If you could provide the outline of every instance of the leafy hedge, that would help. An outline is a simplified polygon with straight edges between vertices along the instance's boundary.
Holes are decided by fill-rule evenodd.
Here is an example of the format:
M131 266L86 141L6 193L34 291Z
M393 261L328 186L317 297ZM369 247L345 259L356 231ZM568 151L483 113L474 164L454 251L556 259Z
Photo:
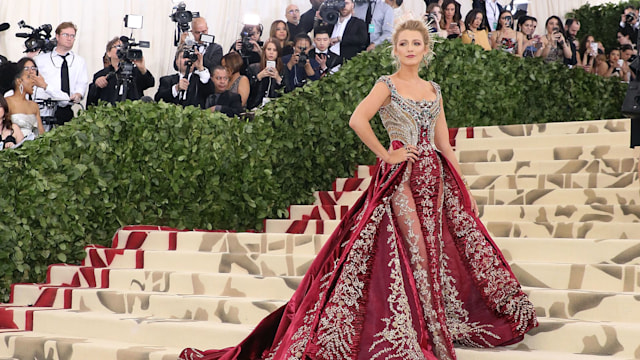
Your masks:
M609 3L593 6L588 3L568 13L566 17L579 19L581 23L581 28L578 34L579 41L586 35L593 35L596 40L602 42L605 48L607 54L613 49L619 47L616 36L621 18L620 17L623 12L625 7L630 4L637 8L640 7L640 0L634 0L616 3ZM541 25L547 19L538 19ZM637 39L631 39L634 43Z
M387 47L356 57L335 75L309 85L268 104L249 122L192 108L183 109L172 105L132 102L90 108L69 124L26 144L20 149L0 152L0 170L4 176L0 188L0 293L6 298L11 282L44 281L47 265L58 262L79 263L83 256L83 246L90 244L108 245L115 229L127 224L156 224L181 228L261 230L263 218L285 216L289 204L311 202L313 190L328 189L335 177L350 176L356 164L371 163L376 160L348 127L348 120L357 103L366 95L380 75L394 71ZM573 70L515 58L498 51L486 52L475 46L465 46L456 41L439 44L435 61L422 75L441 83L450 126L464 126L575 120L618 117L625 85ZM384 131L379 121L374 119L375 130L384 138Z

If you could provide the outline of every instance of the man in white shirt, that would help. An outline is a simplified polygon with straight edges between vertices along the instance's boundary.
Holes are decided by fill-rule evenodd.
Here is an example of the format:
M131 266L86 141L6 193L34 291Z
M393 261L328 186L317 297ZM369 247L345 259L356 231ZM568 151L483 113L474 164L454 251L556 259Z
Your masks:
M210 72L203 64L203 55L196 50L197 60L190 65L191 59L184 56L185 46L179 46L176 52L175 62L179 72L180 73L161 77L159 83L159 87L155 95L154 100L186 106L190 105L205 108L205 103L208 96L213 93L214 89Z
M44 79L45 83L42 87L37 87L34 95L36 100L52 99L58 101L56 113L52 115L52 110L45 108L40 111L43 118L55 119L55 124L63 124L72 119L74 115L71 106L75 103L79 103L83 98L88 86L88 75L85 60L71 50L75 41L77 28L72 22L63 22L55 29L57 45L52 52L39 54L34 59L40 73Z
M485 12L487 21L491 30L492 31L496 31L500 14L502 10L502 5L498 4L497 0L485 0Z
M353 0L345 0L345 6L340 11L339 19L332 29L330 42L331 44L330 50L340 56L345 60L351 59L352 57L365 50L369 44L369 37L367 31L367 26L363 20L352 16L354 5Z

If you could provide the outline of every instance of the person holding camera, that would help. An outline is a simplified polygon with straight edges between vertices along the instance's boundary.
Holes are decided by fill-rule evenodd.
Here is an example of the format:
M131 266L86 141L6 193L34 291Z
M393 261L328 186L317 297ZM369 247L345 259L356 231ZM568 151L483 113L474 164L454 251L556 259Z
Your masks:
M462 18L460 10L460 5L457 1L453 0L444 0L441 7L443 12L442 20L441 18L440 23L440 29L446 31L446 39L454 39L460 37L465 30L465 25L462 21ZM484 20L484 13L483 18Z
M71 120L75 116L70 106L81 101L86 93L88 85L88 75L85 60L74 52L72 50L77 34L77 28L72 22L62 22L55 30L57 44L52 52L43 52L36 56L34 60L40 73L46 82L36 88L35 99L40 100L52 99L58 101L56 114L41 114L45 116L50 115L55 117L57 125L63 124Z
M214 67L211 80L214 86L214 92L208 96L204 106L212 112L220 112L230 117L238 115L243 111L242 101L240 95L229 90L228 91L229 79L228 69L221 65Z
M367 25L362 19L352 16L354 7L354 0L344 0L344 7L339 9L339 16L337 21L331 28L330 50L335 53L341 56L344 60L348 60L366 49L369 44L369 35L367 31Z
M154 86L155 80L151 72L146 69L144 58L127 60L127 50L122 48L123 44L119 37L115 37L106 44L106 51L109 61L109 66L100 70L94 74L92 83L89 88L89 93L87 97L87 105L97 105L100 100L113 104L124 99L137 100L144 96L143 91ZM131 73L129 77L122 73L123 68L121 62L130 60L134 65ZM123 94L126 81L127 93Z
M572 53L570 46L567 42L562 25L562 22L559 17L553 15L547 19L545 24L546 32L545 36L541 37L543 49L541 55L546 63L557 62L564 62L564 59L571 59Z
M241 73L246 74L247 67L251 64L260 62L261 56L261 48L263 45L260 40L263 30L262 24L254 25L247 24L243 26L240 34L240 38L232 45L230 52L235 52L241 55L243 62L243 67Z
M512 13L508 10L503 10L500 14L498 20L498 24L495 32L492 33L490 40L492 49L498 49L520 57L520 53L519 49L523 48L523 44L524 38L521 33L515 31L513 27L514 22Z
M178 47L175 57L175 61L180 73L161 77L158 90L154 97L155 101L163 101L169 103L178 104L184 106L196 106L204 108L206 99L213 91L213 87L209 70L203 64L203 55L197 50L191 50L183 45Z
M491 50L491 47L488 36L488 31L484 28L480 29L484 21L484 13L479 9L472 9L467 15L465 19L465 26L466 30L462 33L461 40L463 44L475 44L480 46L487 51Z
M317 80L320 78L319 67L315 59L309 58L309 53L311 49L311 40L307 34L298 34L294 39L294 53L291 55L283 57L283 61L286 65L284 68L284 80L286 92L292 92L295 88L304 86L309 80Z
M618 31L627 36L628 36L632 43L636 43L638 36L638 31L640 24L638 10L635 6L629 5L625 7L625 8L620 20Z
M251 64L249 68L251 88L247 108L252 109L263 105L272 99L280 96L279 91L284 85L284 65L280 55L282 50L278 39L270 38L264 43L261 62L256 64Z
M223 50L222 46L214 42L214 36L208 34L208 25L205 18L201 17L193 18L190 32L181 34L180 45L189 39L193 40L198 51L203 54L203 64L211 73L213 68L218 65L220 65L223 54Z

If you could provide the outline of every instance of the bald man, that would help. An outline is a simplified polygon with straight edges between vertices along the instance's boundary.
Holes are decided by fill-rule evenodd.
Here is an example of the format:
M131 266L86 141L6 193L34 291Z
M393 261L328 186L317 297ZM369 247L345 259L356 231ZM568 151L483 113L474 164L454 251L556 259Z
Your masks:
M287 24L289 31L290 36L289 40L293 40L298 33L305 32L300 26L300 20L301 14L298 6L294 4L291 4L286 7L285 16L287 20Z
M184 43L186 38L188 37L192 39L196 42L196 47L199 52L203 54L203 65L212 73L213 68L218 65L220 65L223 54L222 46L214 42L209 44L202 41L201 35L208 34L208 26L205 18L199 17L192 20L192 30L188 33L183 33L181 39L181 43Z

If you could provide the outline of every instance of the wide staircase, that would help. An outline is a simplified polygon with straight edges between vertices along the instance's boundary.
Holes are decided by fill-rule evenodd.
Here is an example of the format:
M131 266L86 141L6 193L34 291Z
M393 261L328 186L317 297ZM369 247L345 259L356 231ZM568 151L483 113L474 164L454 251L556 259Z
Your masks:
M460 129L450 131L452 141L481 212L481 217L538 310L540 326L529 333L522 343L498 349L456 349L460 360L510 359L583 360L608 358L621 359L640 358L640 196L634 156L629 146L629 120L605 120ZM45 284L14 284L10 303L0 306L0 359L71 359L174 360L182 347L219 348L233 345L243 339L258 321L284 303L292 295L313 258L346 211L368 185L372 166L360 166L352 179L337 179L332 190L317 192L315 204L290 206L290 220L265 220L265 233L183 231L147 226L133 226L117 230L111 247L87 246L86 257L81 266L61 264L51 266Z

